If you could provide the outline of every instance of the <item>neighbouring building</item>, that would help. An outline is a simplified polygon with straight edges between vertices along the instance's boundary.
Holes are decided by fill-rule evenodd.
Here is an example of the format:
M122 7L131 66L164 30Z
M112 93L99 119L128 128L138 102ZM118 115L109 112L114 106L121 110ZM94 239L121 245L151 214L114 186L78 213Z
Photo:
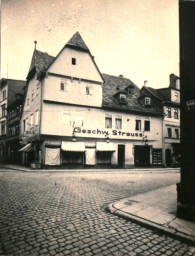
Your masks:
M162 139L163 161L163 165L167 167L174 166L179 166L181 158L180 145L180 80L178 76L171 74L170 77L170 83L169 87L160 89L156 89L149 87L146 85L142 87L141 92L140 100L149 106L150 108L152 103L157 108L162 110L164 118L162 124Z
M78 32L77 31L55 58L45 53L39 51L35 48L33 55L29 72L27 78L27 84L23 114L21 120L21 133L20 138L23 144L20 150L24 164L33 163L37 163L46 166L118 166L122 167L141 166L162 165L162 121L163 115L162 110L155 107L149 108L147 104L142 104L139 100L140 90L131 80L120 76L113 76L101 73L96 64L93 56Z
M181 157L181 176L180 183L177 184L177 216L180 218L184 218L195 222L195 154L195 88L195 74L194 70L195 64L195 35L194 31L195 23L195 0L179 0L179 16L180 38L180 68L181 90Z
M7 109L14 103L18 96L16 95L22 95L23 93L24 87L26 82L21 80L8 79L2 78L0 82L0 133L0 162L6 162L10 160L8 152L7 141L9 134L8 136L7 117ZM18 132L17 139L18 141L19 139L19 134ZM12 150L14 146L13 146L11 150Z

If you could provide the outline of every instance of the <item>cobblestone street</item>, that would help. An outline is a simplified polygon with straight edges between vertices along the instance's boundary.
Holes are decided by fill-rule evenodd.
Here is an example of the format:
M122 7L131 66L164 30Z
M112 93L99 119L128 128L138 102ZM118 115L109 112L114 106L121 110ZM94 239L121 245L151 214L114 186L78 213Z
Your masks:
M96 173L75 172L69 173L61 172L51 173L47 172L43 173L39 172L26 173L6 170L1 170L0 175L0 194L1 210L0 214L1 222L0 226L1 244L1 248L0 255L83 255L87 256L94 255L128 255L132 256L157 255L195 255L195 248L179 241L173 239L111 214L105 210L106 205L118 199L144 192L166 185L176 184L179 180L179 172L151 171L143 172L139 171L135 172L105 172Z

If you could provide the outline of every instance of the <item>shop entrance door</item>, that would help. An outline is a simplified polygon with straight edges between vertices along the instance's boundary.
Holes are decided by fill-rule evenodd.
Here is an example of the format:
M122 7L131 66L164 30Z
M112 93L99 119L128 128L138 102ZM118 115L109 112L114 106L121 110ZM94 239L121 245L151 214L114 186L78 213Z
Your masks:
M146 146L148 145L144 146L135 146L134 150L134 154L135 166L140 166L145 167L150 166L150 146Z
M166 166L169 167L171 166L171 161L172 163L171 156L171 150L170 149L166 149L165 153L166 159Z
M118 145L118 166L120 167L124 167L125 165L125 145Z

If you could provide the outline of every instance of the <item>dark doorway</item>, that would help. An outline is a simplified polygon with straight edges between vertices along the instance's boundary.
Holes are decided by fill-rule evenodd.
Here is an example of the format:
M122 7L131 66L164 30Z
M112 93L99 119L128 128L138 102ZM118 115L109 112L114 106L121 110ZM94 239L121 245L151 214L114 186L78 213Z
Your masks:
M125 165L125 145L118 145L118 166L120 167L124 167Z
M165 153L166 161L165 159L166 163L166 166L170 167L172 162L171 151L170 149L166 149Z
M134 151L135 166L145 167L150 166L150 146L146 146L148 145L144 146L135 146Z

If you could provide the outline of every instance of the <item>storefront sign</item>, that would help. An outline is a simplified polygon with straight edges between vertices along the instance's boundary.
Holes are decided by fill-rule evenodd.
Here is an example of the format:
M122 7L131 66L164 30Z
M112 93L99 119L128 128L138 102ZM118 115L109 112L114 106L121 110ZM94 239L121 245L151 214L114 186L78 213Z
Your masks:
M102 135L108 136L112 135L114 136L118 136L125 137L123 136L132 137L143 137L143 134L141 133L127 132L123 132L119 130L111 130L111 133L108 131L97 129L92 129L94 130L88 129L82 129L78 127L76 128L74 128L74 132L77 133L87 134Z

